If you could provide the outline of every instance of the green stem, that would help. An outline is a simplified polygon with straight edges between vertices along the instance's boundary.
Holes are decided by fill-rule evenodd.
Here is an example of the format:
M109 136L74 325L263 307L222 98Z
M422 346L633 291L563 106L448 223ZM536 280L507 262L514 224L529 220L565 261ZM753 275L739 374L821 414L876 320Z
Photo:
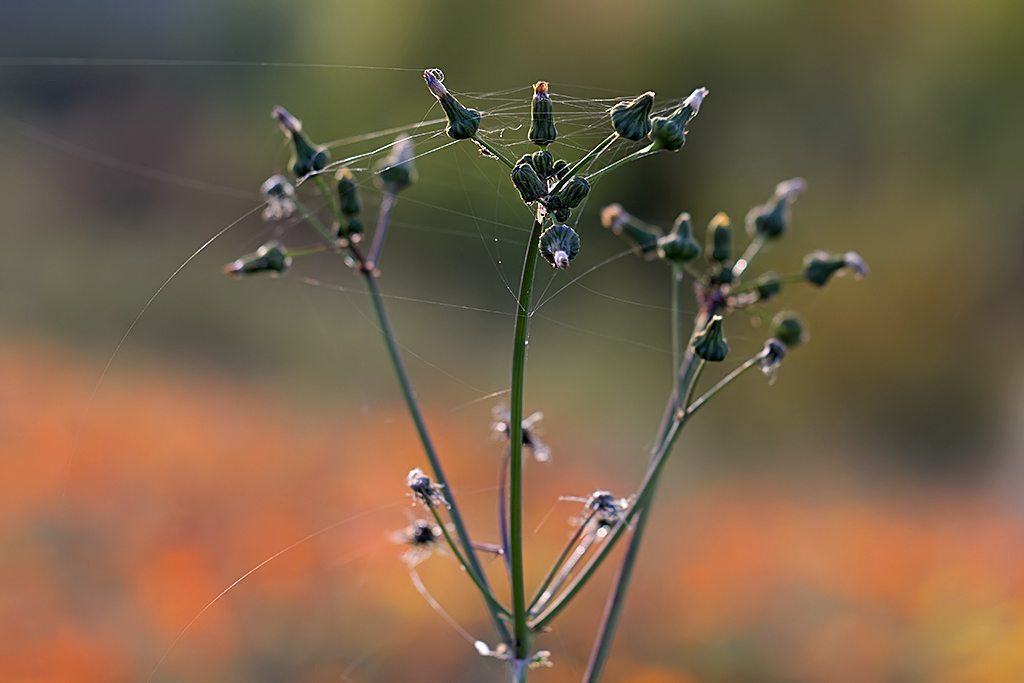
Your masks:
M481 583L475 572L470 569L468 564L452 538L435 505L428 501L426 504L432 514L443 534L451 550L460 564L470 577L481 593L490 604L492 608L508 618L512 616L505 607L499 603L490 590L489 587Z
M512 567L512 609L514 617L515 643L515 659L526 659L529 651L529 631L527 627L527 617L524 578L522 513L522 439L520 433L523 415L524 383L527 353L527 341L534 276L539 252L539 239L545 211L538 206L525 256L519 295L514 339L510 396L510 458L509 517L510 559Z
M672 267L671 309L672 357L673 384L677 397L680 392L680 374L682 358L682 331L681 292L683 277L682 265L674 261Z
M395 192L391 190L386 190L382 202L372 244L367 259L367 268L372 269L376 267L381 255L390 220L391 213L397 196Z
M741 257L736 263L733 268L733 274L734 278L739 278L749 265L752 260L764 246L767 242L767 237L762 233L758 233L746 249Z
M587 153L584 157L574 164L558 183L551 189L550 194L555 194L571 179L578 169L593 158L604 152L618 137L618 133L612 133L600 143Z
M336 243L337 239L315 215L302 203L296 200L295 202L296 206L303 217L326 241L332 245Z
M731 372L699 398L688 405L686 409L686 414L687 418L691 416L705 404L716 394L726 386L751 368L755 366L761 357L761 354L752 357Z
M653 144L642 148L630 154L587 176L587 180L591 182L606 173L621 165L643 157L659 151L652 149Z
M587 525L593 518L596 513L591 511L586 518L578 527L566 544L558 558L549 570L547 574L542 581L528 607L529 612L533 612L550 585L556 574L576 545L583 533Z
M340 208L328 186L323 178L322 174L317 173L314 177L321 194L327 202L333 215L340 225L340 230L343 234L346 222L341 213Z
M487 150L490 153L511 169L516 165L508 159L502 152L478 135L474 135L472 139Z

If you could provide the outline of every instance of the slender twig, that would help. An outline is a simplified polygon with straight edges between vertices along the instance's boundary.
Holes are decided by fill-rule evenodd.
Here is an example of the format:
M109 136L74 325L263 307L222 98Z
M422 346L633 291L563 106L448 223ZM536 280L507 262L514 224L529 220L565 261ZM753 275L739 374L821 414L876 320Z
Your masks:
M777 281L782 284L806 281L806 276L802 273L792 273L777 277ZM757 280L752 280L744 284L734 287L729 293L733 295L753 290L757 287Z
M491 154L511 169L516 165L506 157L502 152L492 145L479 135L474 135L472 139Z
M503 557L507 575L510 582L512 577L512 568L510 556L510 546L508 516L508 476L510 453L510 447L505 451L500 463L498 494L498 517Z
M600 534L601 526L590 530L586 533L564 561L548 587L541 593L536 602L530 609L531 617L543 611L552 598L561 588L580 562L596 541L607 537L607 528L604 535Z
M333 194L329 188L321 173L317 173L314 177L316 183L322 195L328 203L332 214L336 219L342 228L346 225L346 221L341 213L340 208Z
M687 417L691 416L705 404L711 398L726 386L751 368L755 366L762 356L758 354L746 361L727 375L698 399L689 404L685 411Z
M390 217L396 198L396 193L391 190L387 190L384 194L373 239L366 263L367 268L372 269L376 268L380 258L388 228L390 221Z
M682 339L683 329L681 305L681 291L683 279L683 273L681 265L673 260L672 269L671 307L672 362L673 384L676 395L680 393L682 353Z
M591 182L606 173L624 164L655 153L660 150L653 149L653 144L644 147L618 160L599 170L587 175L587 179Z
M767 242L767 238L764 233L758 233L751 242L740 258L733 267L732 272L734 278L739 278L749 265L753 258L757 255Z
M573 550L583 533L585 529L596 513L591 511L569 539L556 561L551 566L548 572L537 589L536 594L529 604L528 609L531 613L534 612L551 583L558 570L564 563L566 559Z
M490 604L492 608L507 617L511 617L511 615L505 607L499 603L492 593L489 587L483 584L473 571L470 570L467 562L464 558L457 545L451 537L446 525L440 516L436 506L432 502L428 501L426 503L446 540L451 550L460 564L480 591Z
M543 207L538 206L526 252L521 280L514 338L510 395L510 447L509 451L510 467L509 513L510 557L512 568L512 610L514 617L515 643L515 659L524 659L528 656L530 634L528 630L524 578L522 514L522 458L523 440L518 434L523 418L524 385L531 300L536 266L539 253L539 239L545 213Z
M582 158L574 164L556 185L551 189L550 194L556 194L565 185L582 166L605 151L618 137L618 133L612 133L590 151Z

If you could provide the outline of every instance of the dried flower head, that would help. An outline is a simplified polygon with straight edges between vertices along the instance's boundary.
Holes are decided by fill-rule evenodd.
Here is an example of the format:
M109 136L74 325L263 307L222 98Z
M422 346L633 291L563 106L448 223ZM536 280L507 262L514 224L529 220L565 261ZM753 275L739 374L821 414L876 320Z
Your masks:
M521 424L522 443L525 447L529 448L538 462L548 462L551 457L550 449L538 437L539 429L536 424L543 418L543 413L538 411L524 418ZM497 405L492 412L495 421L491 424L492 429L496 436L503 438L509 438L511 417L505 406Z
M267 205L262 213L262 217L264 221L280 220L291 216L297 208L295 201L295 193L294 188L291 184L283 175L276 174L265 180L260 189L260 193Z
M440 527L423 519L415 519L406 527L391 534L392 542L407 545L408 549L403 556L403 560L410 568L419 564L440 548L440 540L442 533Z
M419 468L414 468L407 476L406 483L412 492L413 504L418 500L431 508L442 506L448 507L447 501L443 493L442 486L434 483L432 479Z

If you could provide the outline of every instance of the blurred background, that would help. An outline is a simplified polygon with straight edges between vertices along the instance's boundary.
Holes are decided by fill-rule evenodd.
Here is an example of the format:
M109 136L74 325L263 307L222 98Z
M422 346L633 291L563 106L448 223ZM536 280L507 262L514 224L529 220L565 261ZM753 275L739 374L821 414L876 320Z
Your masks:
M682 151L646 159L603 177L574 219L584 246L569 275L541 271L540 288L548 295L624 248L598 221L600 207L617 200L639 218L667 227L685 209L701 229L718 210L740 219L784 178L807 178L790 233L751 268L792 273L810 250L859 251L873 268L869 279L786 289L780 301L809 319L812 341L788 355L774 386L752 375L727 391L690 425L670 463L606 680L671 682L1024 681L1024 125L1024 6L1011 0L813 2L809 0L474 2L42 2L9 4L0 32L0 164L4 244L0 262L0 679L12 681L498 681L501 667L480 657L416 594L389 534L411 519L403 475L424 463L358 279L328 254L300 260L284 279L228 280L220 266L273 237L297 247L316 241L307 227L260 222L258 187L289 158L270 109L284 104L337 159L374 150L394 138L388 129L438 117L420 72L438 66L464 103L495 114L483 126L511 154L523 153L529 85L547 79L568 135L554 148L571 159L600 136L609 99L655 90L664 103L705 85L711 91ZM494 488L501 447L490 435L491 412L508 380L513 300L529 218L500 168L463 143L418 158L420 181L398 200L381 279L410 370L476 537L495 542ZM630 257L613 260L541 306L533 322L526 410L540 410L554 462L528 468L529 578L536 582L567 537L579 507L556 499L604 488L625 496L638 485L670 385L667 268ZM533 674L539 682L579 679L603 604L610 568L542 639L556 666ZM432 557L419 570L434 595L471 634L495 644L481 606L450 558ZM727 322L733 364L761 347L766 331L737 314ZM373 156L354 163L371 223L381 196L370 179ZM445 139L424 135L419 152L440 148Z

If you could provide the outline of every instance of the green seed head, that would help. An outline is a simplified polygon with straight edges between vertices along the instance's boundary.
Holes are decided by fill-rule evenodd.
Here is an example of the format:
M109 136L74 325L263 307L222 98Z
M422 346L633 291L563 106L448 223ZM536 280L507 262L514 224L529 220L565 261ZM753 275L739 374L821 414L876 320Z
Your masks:
M223 270L225 274L234 277L239 277L261 273L268 273L275 277L283 274L292 263L292 257L288 255L287 250L278 241L270 241L258 248L254 253L248 254L224 266Z
M538 200L546 194L546 187L531 164L518 164L512 169L511 174L512 183L519 192L524 203L529 204Z
M566 225L555 225L545 230L540 237L540 253L555 269L566 269L579 252L580 246L580 240L578 234L570 227Z
M629 102L621 102L612 107L610 114L614 130L623 138L633 141L638 141L648 136L652 127L650 115L654 100L654 93L649 91Z
M676 109L669 117L655 117L651 119L652 128L650 134L652 145L652 150L667 149L671 151L678 151L684 145L688 122L699 112L702 101L709 92L704 88L698 88L684 102L682 106Z
M691 342L695 354L704 360L710 362L721 362L726 358L729 348L723 333L723 316L715 315L703 330L696 334Z
M649 260L657 256L657 247L658 239L664 234L659 227L645 223L627 213L620 204L616 203L602 208L601 217L602 225L610 230L615 234L622 236L633 249L634 253Z
M707 235L706 257L710 261L724 264L731 260L731 222L729 218L723 211L714 216L709 225Z
M809 338L809 334L801 317L796 313L792 311L781 311L773 318L772 325L773 335L787 347L793 347L806 342Z
M529 140L535 144L545 146L555 141L557 135L552 112L552 104L548 92L548 86L547 82L539 81L534 87L534 95L532 101L532 108L531 125L529 131Z
M358 186L352 173L348 168L341 168L336 175L337 187L340 203L340 210L343 216L349 218L358 215L361 210L360 202L358 194Z
M700 254L700 245L692 238L692 226L690 214L683 212L677 218L670 233L657 240L658 256L662 259L678 263L684 263L690 261Z
M414 156L414 145L411 137L403 134L398 136L392 146L390 154L378 163L375 170L376 178L386 191L396 194L413 184L417 181L417 171L413 160Z
M481 115L479 111L465 107L453 96L449 93L443 84L444 74L438 69L429 69L424 72L424 78L430 91L441 105L448 119L448 125L445 131L449 137L458 140L472 138L478 131L481 119Z
M746 231L752 236L759 234L769 239L778 239L788 228L791 221L791 207L798 197L806 188L806 182L801 178L794 178L778 184L772 198L764 204L753 208L746 216Z
M277 121L282 130L293 143L293 155L289 162L289 168L296 178L300 178L321 170L329 163L329 154L325 147L313 144L302 131L302 122L282 107L276 105L272 111L272 115Z
M583 176L573 176L564 186L560 193L561 201L563 205L569 208L576 208L586 197L589 193L590 189L590 184Z

